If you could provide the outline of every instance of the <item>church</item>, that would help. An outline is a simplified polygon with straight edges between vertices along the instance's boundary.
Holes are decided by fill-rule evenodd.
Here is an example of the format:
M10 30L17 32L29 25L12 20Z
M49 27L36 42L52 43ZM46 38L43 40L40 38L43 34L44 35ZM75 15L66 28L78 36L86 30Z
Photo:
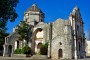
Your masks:
M33 26L31 30L32 33L28 33L29 40L28 42L28 46L31 47L34 52L37 53L39 52L40 48L36 47L41 44L46 44L44 43L48 42L48 53L47 53L48 55L46 56L52 59L72 59L85 58L85 38L84 27L84 23L81 16L80 11L78 7L75 7L70 14L67 20L66 20L59 18L53 22L49 23L45 23L44 21L45 15L41 10L36 4L34 4L29 8L28 7L27 11L25 11L24 15L24 19L22 19L28 23L28 24ZM24 44L26 44L26 40L22 39L24 40L19 40L18 37L18 35L15 30L17 28L16 26L13 30L12 34L8 35L10 36L5 37L4 51L3 56L9 56L9 55L13 56L15 49L20 48L24 47L23 46L22 44L26 45Z

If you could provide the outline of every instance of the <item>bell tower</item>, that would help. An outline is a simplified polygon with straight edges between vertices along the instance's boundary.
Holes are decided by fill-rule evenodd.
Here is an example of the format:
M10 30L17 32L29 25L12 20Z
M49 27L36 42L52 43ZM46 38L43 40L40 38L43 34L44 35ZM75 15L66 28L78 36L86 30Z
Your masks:
M44 22L44 14L36 4L34 4L28 9L27 10L24 14L24 21L28 21L26 22L31 25L35 25L40 22Z

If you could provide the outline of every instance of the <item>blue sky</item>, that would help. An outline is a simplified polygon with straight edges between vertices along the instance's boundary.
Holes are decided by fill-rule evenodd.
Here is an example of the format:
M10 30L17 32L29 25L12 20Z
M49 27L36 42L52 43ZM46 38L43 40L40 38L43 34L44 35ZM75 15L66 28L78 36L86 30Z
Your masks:
M68 19L68 17L70 13L71 11L72 13L73 8L76 6L78 6L80 10L82 18L85 24L84 25L84 30L86 34L87 35L90 24L90 0L20 0L16 8L17 14L18 12L18 18L14 21L16 22L11 22L13 23L9 22L7 23L8 31L7 32L11 33L14 27L19 24L22 19L23 21L24 12L34 3L36 3L41 10L45 13L45 22L52 22L56 20L57 18Z

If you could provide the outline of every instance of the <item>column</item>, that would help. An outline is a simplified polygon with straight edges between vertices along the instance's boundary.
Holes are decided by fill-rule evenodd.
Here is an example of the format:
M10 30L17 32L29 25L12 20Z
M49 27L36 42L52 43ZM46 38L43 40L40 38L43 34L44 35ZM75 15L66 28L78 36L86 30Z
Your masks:
M17 48L17 41L15 41L14 50L18 49Z
M72 25L74 32L74 49L75 47L74 54L74 58L77 59L77 49L76 38L76 22L74 17L73 20L73 27Z
M3 45L4 50L3 51L3 57L5 57L5 48L6 50L5 45Z
M51 42L52 38L52 23L50 23L49 30L49 42L48 51L49 49L48 53L48 57L51 58L51 46L52 40Z
M5 39L5 45L7 42L7 40L6 42L7 38L6 36Z
M74 35L74 44L75 48L74 55L75 53L74 58L77 59L77 50L76 41L76 37Z
M7 42L7 37L5 37L5 44L3 46L4 50L3 51L3 57L5 57L6 51L6 45L5 45Z
M50 41L48 44L48 58L52 57L51 56L50 44Z
M33 33L31 45L31 49L33 50L33 54L35 54L35 33Z

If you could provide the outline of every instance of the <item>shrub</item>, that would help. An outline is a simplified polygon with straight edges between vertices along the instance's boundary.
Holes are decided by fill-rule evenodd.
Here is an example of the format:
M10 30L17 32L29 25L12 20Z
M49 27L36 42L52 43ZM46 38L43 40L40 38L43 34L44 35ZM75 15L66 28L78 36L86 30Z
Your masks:
M22 50L23 54L31 54L31 48L28 46L25 46L25 48L24 46Z
M41 46L40 50L40 54L43 55L47 55L48 49L48 43L45 43L45 44Z
M21 54L22 53L22 49L16 49L14 53L17 54Z
M47 41L44 45L48 48L48 43Z

